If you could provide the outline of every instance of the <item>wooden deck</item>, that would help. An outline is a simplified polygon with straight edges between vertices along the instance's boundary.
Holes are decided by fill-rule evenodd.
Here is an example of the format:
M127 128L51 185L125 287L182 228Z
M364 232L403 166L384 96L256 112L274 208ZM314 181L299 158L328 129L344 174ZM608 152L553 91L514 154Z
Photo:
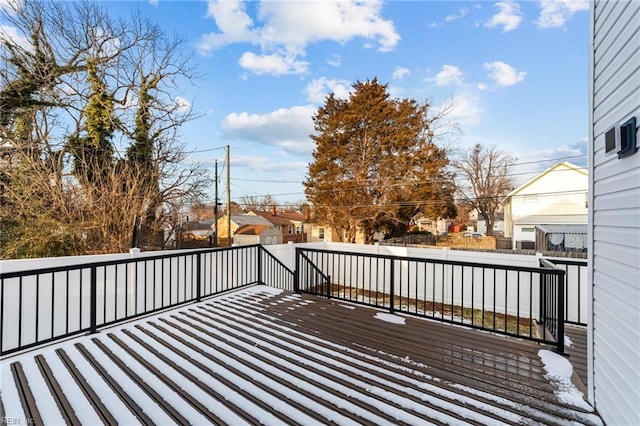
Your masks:
M333 424L569 424L602 424L598 416L587 408L560 401L557 385L547 378L538 352L543 345L411 317L390 316L366 307L308 296L301 296L256 286L101 331L97 334L74 339L2 360L0 400L0 417L24 424L115 424Z
M583 392L586 392L587 376L587 330L585 326L573 325L565 324L565 334L569 339L571 343L565 346L565 352L568 356L574 368L574 370L579 380L578 386L584 388Z

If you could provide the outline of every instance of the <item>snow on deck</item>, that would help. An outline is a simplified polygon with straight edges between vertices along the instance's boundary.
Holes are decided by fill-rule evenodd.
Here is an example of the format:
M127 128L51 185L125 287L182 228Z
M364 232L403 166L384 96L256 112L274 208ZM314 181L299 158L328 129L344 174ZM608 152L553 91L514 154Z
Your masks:
M541 346L414 318L391 316L359 305L347 310L343 302L291 294L260 285L107 329L93 335L77 338L3 359L1 363L0 415L5 423L20 424L243 424L411 424L565 424L570 423L603 424L586 404L568 403L557 387L557 377L550 377L537 353Z

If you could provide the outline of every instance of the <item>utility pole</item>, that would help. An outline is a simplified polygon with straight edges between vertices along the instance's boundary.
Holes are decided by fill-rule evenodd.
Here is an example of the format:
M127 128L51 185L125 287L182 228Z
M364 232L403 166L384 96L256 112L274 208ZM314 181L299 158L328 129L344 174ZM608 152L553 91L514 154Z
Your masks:
M219 204L218 187L218 161L216 158L215 163L215 182L214 189L215 187L214 206L214 224L215 228L214 235L214 239L213 243L214 247L218 247L218 214L219 210L218 208Z
M228 238L228 246L232 245L231 219L231 207L230 184L230 148L228 144L226 147L226 185L227 207L227 216Z

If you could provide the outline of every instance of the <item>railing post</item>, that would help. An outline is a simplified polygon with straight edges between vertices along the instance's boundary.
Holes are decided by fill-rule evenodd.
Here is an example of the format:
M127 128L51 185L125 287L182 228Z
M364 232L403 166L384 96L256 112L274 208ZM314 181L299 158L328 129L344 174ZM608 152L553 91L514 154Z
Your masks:
M295 251L295 266L294 273L293 290L295 294L300 293L299 273L300 267L299 269L300 263L299 259L300 257L299 252L300 248L296 248Z
M557 339L556 343L557 345L556 349L558 353L563 354L564 352L564 338L565 306L565 272L561 270L557 277L558 304L557 313Z
M263 250L266 250L261 246L263 245L258 245L257 248L257 268L258 280L258 284L264 284L266 283L262 281L262 258Z
M202 284L201 261L201 257L202 253L198 252L196 255L196 299L199 303L201 301L202 291Z
M331 289L331 276L329 275L327 275L326 285L327 289L326 292L326 296L327 298L331 298L332 294Z
M394 302L395 296L395 269L394 265L395 265L394 259L390 259L391 264L390 265L390 305L389 310L391 314L393 314L395 310Z
M90 323L89 334L93 334L97 332L97 270L96 266L91 266L90 269Z

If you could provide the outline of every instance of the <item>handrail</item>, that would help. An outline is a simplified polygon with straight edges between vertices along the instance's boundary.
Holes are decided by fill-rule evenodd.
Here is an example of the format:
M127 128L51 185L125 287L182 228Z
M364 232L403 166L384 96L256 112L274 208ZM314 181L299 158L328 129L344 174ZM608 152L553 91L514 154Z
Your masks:
M313 282L301 283L296 287L296 291L314 294L324 294L329 287L333 290L327 296L410 315L414 315L546 343L554 345L560 353L564 350L563 320L558 321L564 314L563 292L557 290L564 281L564 271L559 268L525 267L506 265L498 265L382 254L369 254L313 248L296 248L296 271L302 266L310 263L326 277L332 278L328 285L314 289ZM553 333L546 331L552 325ZM305 275L298 271L297 277Z
M0 273L0 356L83 333L95 333L102 327L181 305L198 301L206 297L233 289L262 282L261 272L255 263L245 259L260 257L263 248L259 245L206 249L77 264Z

